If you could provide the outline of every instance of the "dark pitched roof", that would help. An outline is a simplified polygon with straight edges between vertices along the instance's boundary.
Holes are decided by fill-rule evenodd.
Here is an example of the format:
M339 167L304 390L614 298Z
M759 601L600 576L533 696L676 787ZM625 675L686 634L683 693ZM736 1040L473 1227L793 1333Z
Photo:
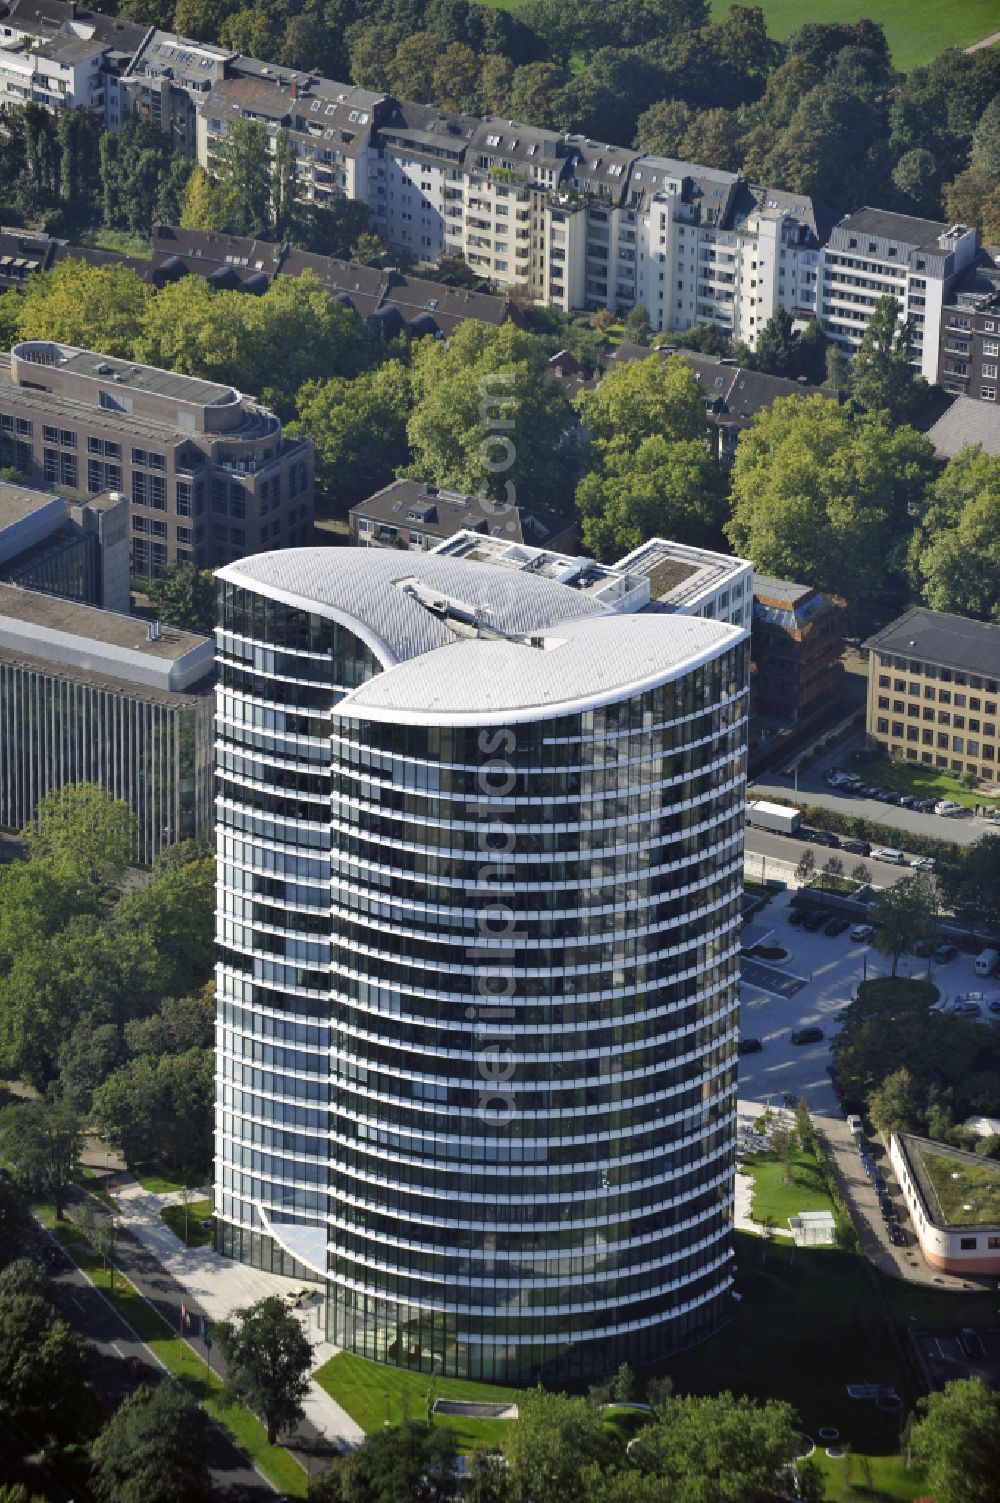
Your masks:
M178 276L178 263L189 272L214 282L253 292L264 291L261 279L313 272L328 293L353 307L360 316L392 327L394 333L404 324L416 335L424 333L450 335L459 324L470 317L498 327L512 315L508 298L406 275L394 269L370 266L259 240L233 236L223 232L188 230L176 226L154 226L151 280L158 283Z
M930 428L927 435L934 443L936 454L949 459L968 446L979 444L985 453L1000 457L1000 413L994 404L960 395L956 397L946 410Z
M947 222L937 221L866 206L840 220L837 226L838 230L854 232L891 240L942 255L943 251L939 238L952 228Z
M418 480L403 478L393 482L352 508L352 516L399 527L411 523L437 538L447 538L464 529L499 537L505 541L544 546L572 529L573 521L533 509L517 506L498 510L489 499L439 488Z
M864 645L876 652L909 658L996 679L1000 677L1000 626L963 617L934 611L924 607L915 607L871 637Z
M147 32L147 27L119 20L116 16L88 10L64 0L10 0L0 11L0 19L7 20L13 27L36 36L50 36L69 29L70 24L80 32L85 28L90 30L94 39L124 51L134 52L140 45Z

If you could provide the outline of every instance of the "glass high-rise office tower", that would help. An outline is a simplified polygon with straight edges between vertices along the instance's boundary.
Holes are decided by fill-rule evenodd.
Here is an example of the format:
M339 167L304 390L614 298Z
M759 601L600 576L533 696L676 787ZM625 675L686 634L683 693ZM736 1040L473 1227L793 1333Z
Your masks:
M220 1250L258 1265L325 1282L328 1339L368 1357L425 1371L497 1380L598 1373L660 1357L716 1329L730 1311L739 924L744 830L748 635L740 626L647 608L649 581L535 551L472 545L460 557L372 550L299 550L254 556L220 570L218 649L219 1030L216 1212Z

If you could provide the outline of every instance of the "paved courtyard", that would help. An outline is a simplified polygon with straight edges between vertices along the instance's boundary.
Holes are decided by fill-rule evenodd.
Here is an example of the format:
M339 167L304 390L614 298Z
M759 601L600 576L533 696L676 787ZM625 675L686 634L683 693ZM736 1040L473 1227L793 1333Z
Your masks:
M762 1053L740 1057L739 1096L759 1101L779 1101L784 1093L805 1098L813 1115L841 1115L827 1068L830 1062L830 1041L836 1034L841 1013L862 979L888 973L889 963L870 946L851 942L848 930L835 938L788 924L791 889L775 896L754 919L755 932L771 930L770 944L786 949L788 957L780 961L744 960L741 994L741 1030L744 1037L759 1038L763 1044ZM946 998L972 990L1000 994L1000 977L988 982L974 975L974 956L960 952L955 961L941 967L931 964L931 977ZM791 1031L811 1024L824 1028L823 1042L799 1047L790 1042ZM926 977L927 962L908 954L900 963L899 974ZM991 1026L987 1012L982 1026Z

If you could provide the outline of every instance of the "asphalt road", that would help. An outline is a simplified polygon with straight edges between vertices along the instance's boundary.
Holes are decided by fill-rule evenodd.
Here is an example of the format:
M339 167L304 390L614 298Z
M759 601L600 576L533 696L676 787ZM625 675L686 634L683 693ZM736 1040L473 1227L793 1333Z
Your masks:
M800 770L796 794L794 777L768 771L761 778L752 780L754 796L766 799L770 795L796 799L850 816L860 817L899 829L899 845L905 848L905 833L916 834L951 841L961 845L973 843L984 834L996 830L997 826L977 817L946 818L932 814L923 814L881 803L876 800L853 798L826 787L822 777L830 768L848 768L851 751L861 744L860 736L856 741L844 743Z
M91 1342L99 1353L91 1368L91 1381L99 1397L111 1413L141 1381L160 1382L166 1373L153 1352L138 1338L126 1321L64 1253L57 1266L49 1270L58 1302L72 1327ZM207 1431L207 1457L212 1480L213 1496L227 1500L242 1499L273 1503L274 1492L224 1432L212 1423ZM31 1244L36 1250L56 1241L38 1227ZM133 1357L143 1364L143 1375L135 1378L128 1372L127 1361Z
M899 878L913 872L911 867L878 862L836 849L811 844L795 837L787 837L747 826L745 848L748 858L748 875L755 878L763 873L762 880L767 878L767 865L760 866L760 860L796 865L805 850L811 849L818 869L831 856L838 856L843 862L847 874L860 860L869 869L875 886L882 887L893 885Z

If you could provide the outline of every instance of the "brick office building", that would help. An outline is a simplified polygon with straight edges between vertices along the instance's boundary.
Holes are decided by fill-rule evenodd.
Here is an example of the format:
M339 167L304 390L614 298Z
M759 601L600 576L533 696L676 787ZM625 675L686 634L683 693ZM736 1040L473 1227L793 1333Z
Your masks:
M309 439L286 439L278 416L230 387L47 341L27 341L13 346L8 373L0 369L0 463L16 466L29 482L57 485L82 497L123 491L129 501L132 572L141 577L157 576L174 560L211 568L259 551L309 542L313 512L313 451Z

